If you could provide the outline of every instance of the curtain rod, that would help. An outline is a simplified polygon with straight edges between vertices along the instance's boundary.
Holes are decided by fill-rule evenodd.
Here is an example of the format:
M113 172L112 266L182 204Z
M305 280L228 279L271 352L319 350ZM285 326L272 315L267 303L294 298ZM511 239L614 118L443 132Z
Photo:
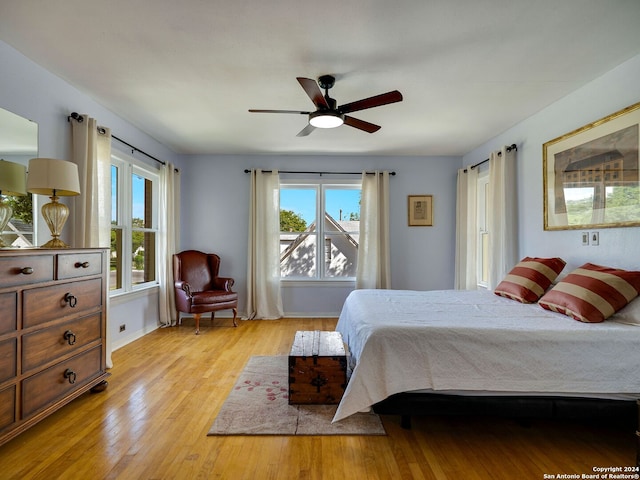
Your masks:
M116 140L126 145L136 151L161 164L166 166L166 162L163 161L143 151L127 142L112 134L111 137ZM83 117L76 112L72 112L67 118L69 122L72 118L81 123L83 122ZM98 131L103 134L105 133L104 128L98 126Z
M488 158L471 166L470 169L473 169L489 161L490 159ZM516 150L517 152L517 146L515 143L507 147L507 152L509 152L512 150ZM467 170L465 167L464 171L466 174ZM501 152L498 152L498 155L501 155Z
M341 172L319 171L295 171L279 170L278 173L303 174L309 174L330 175L337 175L341 174L348 175L359 175L363 172ZM262 173L272 173L272 170L262 170ZM393 172L389 172L389 175L393 176L397 175L395 171L391 171ZM243 173L249 173L252 171L249 169L245 169ZM367 174L373 174L376 172L364 172Z

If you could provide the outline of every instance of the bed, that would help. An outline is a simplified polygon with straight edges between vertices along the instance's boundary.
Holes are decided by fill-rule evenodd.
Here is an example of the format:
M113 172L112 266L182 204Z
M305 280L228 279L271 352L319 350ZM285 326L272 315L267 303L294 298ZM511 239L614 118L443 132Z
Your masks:
M583 323L563 314L541 308L538 303L521 303L485 290L461 291L355 290L346 299L336 327L349 349L353 370L333 421L339 421L359 411L365 411L402 392L477 397L556 398L598 399L634 404L640 393L640 300L635 300L605 321L598 323Z

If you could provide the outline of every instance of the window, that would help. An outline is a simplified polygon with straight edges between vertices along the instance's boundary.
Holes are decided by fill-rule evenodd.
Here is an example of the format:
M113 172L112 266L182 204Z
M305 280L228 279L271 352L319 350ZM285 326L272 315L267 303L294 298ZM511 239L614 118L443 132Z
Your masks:
M112 180L111 256L110 261L110 293L122 293L158 284L156 262L158 234L158 197L159 175L150 168L137 163L125 156L112 156L111 174Z
M319 280L354 279L356 274L359 233L361 186L359 181L325 183L321 182L281 181L280 196L280 256L281 278L291 280Z
M489 248L488 213L489 187L489 171L479 172L477 183L477 212L478 232L479 236L477 244L477 260L478 286L488 288Z

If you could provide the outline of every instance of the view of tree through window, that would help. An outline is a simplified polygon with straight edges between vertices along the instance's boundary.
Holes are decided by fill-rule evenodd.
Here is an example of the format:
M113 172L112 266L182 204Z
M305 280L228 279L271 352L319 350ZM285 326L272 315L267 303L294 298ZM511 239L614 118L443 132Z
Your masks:
M336 184L310 183L283 183L280 188L280 253L281 277L288 279L309 279L354 278L356 273L359 232L361 185L353 182Z

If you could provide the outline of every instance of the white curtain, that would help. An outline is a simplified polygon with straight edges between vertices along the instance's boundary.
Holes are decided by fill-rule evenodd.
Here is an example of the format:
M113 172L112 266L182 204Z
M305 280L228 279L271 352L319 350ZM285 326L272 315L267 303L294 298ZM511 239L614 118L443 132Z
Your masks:
M279 218L280 208L279 204L280 186L278 171L274 170L269 174L258 169L251 171L249 226L248 269L247 276L247 314L250 319L274 319L283 317L283 310L280 286L280 260L279 239L280 225Z
M381 172L377 171L372 174L362 173L362 187L360 213L360 222L358 256L356 279L356 288L386 289L391 287L390 261L389 222L389 171Z
M479 230L477 215L477 192L478 172L477 168L458 169L457 186L456 223L455 279L454 289L476 289L478 280L477 263L477 245Z
M503 147L500 151L492 152L489 161L489 196L487 208L488 212L487 219L489 235L489 254L488 287L493 290L497 285L516 264L518 243L517 236L517 205L515 165L515 149Z
M159 198L160 198L159 213L159 254L158 273L160 289L159 296L159 323L163 326L175 325L177 321L174 291L173 268L173 256L177 251L180 240L180 174L171 163L166 163L161 170Z
M74 233L73 246L78 248L99 247L110 247L111 209L111 131L107 128L98 126L96 120L85 115L81 115L78 119L72 119L72 159L78 166L81 194L75 199L74 210Z
M72 130L72 159L78 166L81 194L75 199L74 210L74 229L73 246L80 248L99 247L110 248L111 228L111 131L107 128L98 126L96 120L84 114L71 120ZM112 368L112 346L107 317L106 340L106 363L108 368ZM108 314L108 305L109 299L108 294L105 307ZM105 288L109 289L108 284Z

